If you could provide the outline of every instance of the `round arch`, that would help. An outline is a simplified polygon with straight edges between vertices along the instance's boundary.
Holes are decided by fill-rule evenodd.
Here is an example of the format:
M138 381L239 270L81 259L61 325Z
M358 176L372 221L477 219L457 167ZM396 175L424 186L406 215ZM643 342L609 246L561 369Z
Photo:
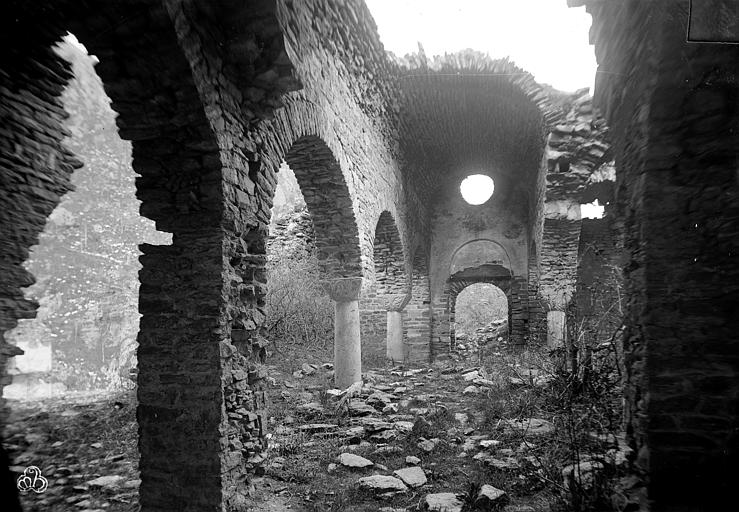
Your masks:
M477 282L469 284L460 290L451 298L452 302L450 309L450 319L455 343L460 333L465 317L469 321L469 315L477 316L476 321L484 320L486 326L490 321L499 320L503 317L506 321L506 331L510 332L509 318L510 302L510 287L508 293L493 283ZM480 303L490 308L485 311L481 311ZM460 310L460 306L466 307L468 311ZM494 309L497 314L493 315Z
M141 214L155 221L157 229L173 233L171 245L142 244L139 299L138 395L137 412L141 481L139 501L143 509L179 510L188 505L205 506L204 499L228 499L241 488L221 464L229 454L222 433L237 429L225 413L232 406L224 400L233 390L229 371L239 357L230 351L224 296L228 293L222 256L232 234L224 223L223 164L216 134L207 117L190 62L180 43L181 27L176 27L162 3L62 2L53 7L35 2L14 2L2 7L2 19L11 21L8 55L0 64L8 83L1 94L5 113L22 103L34 113L13 117L8 131L24 149L13 172L21 176L33 170L43 194L18 188L10 202L10 223L0 218L0 246L14 253L8 260L19 268L62 194L68 190L71 171L77 164L64 145L61 124L66 114L58 99L70 77L70 67L54 54L51 46L70 31L101 61L96 68L116 113L119 136L132 142L133 165ZM12 297L22 315L32 318L36 305L24 299L20 290L32 281L26 272L10 270ZM183 440L197 436L196 446L185 454L181 448ZM15 323L4 311L0 313L0 331ZM249 425L243 441L262 436L258 430ZM239 464L234 473L242 474L247 466ZM34 141L35 133L43 133L43 141ZM221 492L232 483L235 491ZM36 127L25 126L31 118Z
M361 252L359 242L359 235L350 193L340 166L331 150L321 138L315 135L306 135L295 140L283 158L294 172L304 198L314 226L319 263L322 273L333 278L362 277Z
M307 98L304 91L295 91L281 97L282 107L274 111L274 118L259 124L259 135L262 140L262 169L273 177L266 189L268 193L260 198L263 204L261 210L267 212L267 225L278 176L275 177L282 162L286 162L294 173L314 225L320 270L328 278L362 278L366 264L362 256L362 239L359 235L358 211L355 204L352 186L346 167L349 163L341 159L341 143L336 134L327 128L325 115L314 103Z
M375 274L375 281L380 295L408 295L410 283L406 274L404 249L398 228L392 215L389 211L385 210L380 215L375 228L373 243L373 259Z
M504 247L496 241L489 239L476 239L466 242L456 249L452 255L449 267L449 276L460 275L471 272L475 274L491 276L512 276L512 268L509 255Z
M512 307L511 301L512 281L512 275L497 275L490 273L489 266L485 265L465 270L452 275L447 282L444 291L446 298L446 310L449 321L449 338L450 348L453 349L456 345L455 321L456 307L456 301L458 296L464 289L473 284L482 283L487 283L495 285L498 288L506 295L508 302L508 306L507 310L508 316L509 333L510 335Z

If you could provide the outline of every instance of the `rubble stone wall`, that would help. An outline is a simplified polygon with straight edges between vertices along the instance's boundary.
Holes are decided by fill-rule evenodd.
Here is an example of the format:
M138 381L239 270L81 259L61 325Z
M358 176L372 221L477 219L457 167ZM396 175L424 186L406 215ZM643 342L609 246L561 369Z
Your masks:
M433 217L433 234L431 242L430 277L430 300L432 308L432 351L437 354L446 352L450 346L450 319L451 307L450 285L454 275L467 269L481 269L477 278L465 282L493 282L500 278L519 278L526 282L528 271L528 253L527 240L528 228L527 213L521 201L517 201L515 191L503 187L496 189L492 197L484 204L475 206L467 204L461 195L457 187L449 187L439 199ZM516 325L523 328L523 320L528 317L528 308L519 307L519 301L528 301L528 297L524 297L517 293L517 305L511 304L510 311L515 310L519 320Z
M737 165L739 106L735 63L739 61L738 45L687 42L688 10L680 3L659 0L650 2L589 3L588 10L593 16L591 35L602 74L597 75L595 103L603 109L612 131L616 151L618 212L623 219L627 305L625 343L627 376L626 391L627 432L637 452L636 466L647 479L647 492L642 499L652 501L652 510L698 510L718 506L733 493L736 482L732 475L739 462L739 319L738 311L739 271L736 260L739 225Z
M141 213L172 235L172 246L141 245L139 363L140 500L143 510L235 510L246 506L246 475L260 465L264 446L262 373L258 360L262 350L270 212L280 164L286 159L295 173L312 220L319 262L326 278L365 278L365 305L371 305L372 294L403 295L377 274L378 262L392 253L391 275L414 289L404 316L411 356L448 350L451 284L509 278L511 328L525 332L537 303L558 306L557 283L574 287L582 222L570 212L584 200L606 192L608 151L600 141L602 126L579 98L564 128L557 128L546 157L546 194L543 198L540 149L553 113L539 109L548 97L528 76L491 87L484 75L473 77L477 55L460 57L465 76L442 67L438 78L422 72L401 92L398 65L387 58L367 8L360 2L224 1L105 2L101 0L59 0L53 3L10 1L0 7L0 30L4 51L0 59L0 156L2 160L0 228L0 332L35 314L36 304L24 298L21 289L33 281L22 265L79 162L62 146L64 112L58 100L70 70L50 49L69 30L101 60L97 68L116 112L121 139L131 140ZM617 167L617 213L623 217L626 249L628 434L638 453L637 467L650 473L650 499L680 502L695 481L724 490L738 457L739 349L737 318L739 213L737 209L737 89L724 64L737 61L737 47L685 44L686 13L667 0L593 3L595 46L601 68L597 102L612 126ZM436 127L427 121L456 119L469 96L457 92L505 92L511 100L488 105L503 124L488 126L490 117L474 118L479 131L507 140L499 155L487 153L491 145L465 132L446 135L449 151L438 151ZM458 192L458 168L475 163L457 150L465 145L481 163L505 167L492 200L481 206L465 205ZM456 250L475 239L496 242L506 254L506 265L491 261L476 281L452 271ZM384 211L394 219L393 250L376 230ZM0 341L0 366L18 351L4 341ZM404 138L399 136L399 104L406 107ZM428 90L444 92L443 110ZM449 176L437 190L434 176Z
M583 339L592 346L601 343L619 340L614 334L621 326L621 318L626 305L621 288L620 256L609 217L600 219L583 219L579 242L576 292L574 298L575 324L584 330Z
M22 289L32 284L35 278L23 268L23 263L28 257L30 247L36 244L49 216L63 195L71 189L71 175L74 169L82 165L61 143L65 134L62 124L66 114L60 104L61 94L72 73L69 64L54 53L51 46L55 41L36 35L5 46L6 56L0 63L4 85L0 89L0 157L2 165L0 176L0 198L4 206L0 211L0 272L2 276L0 287L0 388L10 384L10 378L6 373L8 358L24 353L5 341L4 333L16 327L19 319L35 317L38 304L25 298ZM4 422L7 416L4 399L0 399L0 422Z
M430 283L426 251L418 247L413 259L412 278L412 294L410 300L403 313L404 329L404 338L406 346L407 358L413 362L427 362L431 356L430 340L431 336L431 318Z
M312 253L315 249L315 232L310 214L306 206L287 216L271 223L269 237L267 244L267 252L270 257L279 258L297 256L304 256Z
M381 361L385 356L387 328L386 323L386 314L389 310L402 311L409 298L411 291L410 279L406 277L405 260L402 243L393 216L387 211L383 211L377 223L373 245L373 273L365 277L365 281L360 299L361 326L363 353L366 361Z
M223 213L234 202L221 181L234 167L234 148L228 143L240 139L237 132L227 132L217 114L202 100L211 85L226 83L196 69L208 58L206 45L194 35L188 17L198 17L190 5L174 2L165 7L155 4L116 5L99 2L57 2L50 11L36 4L16 3L4 5L2 33L15 38L4 42L9 51L0 64L4 74L17 82L4 94L2 112L17 124L14 135L2 137L2 144L11 143L19 133L32 135L12 151L6 146L2 155L11 155L24 147L35 161L12 160L10 164L23 178L35 169L45 184L37 189L36 197L12 199L9 203L28 210L20 216L13 210L7 226L24 234L2 233L2 249L9 248L21 262L60 195L66 191L69 173L76 163L58 143L64 135L58 122L64 115L57 98L67 77L65 67L50 54L52 45L69 29L101 60L97 70L119 116L117 121L121 137L133 142L133 160L142 213L156 221L158 229L173 233L172 246L141 245L143 267L140 273L139 394L140 469L142 476L140 499L143 509L172 510L218 510L240 506L244 497L243 476L263 448L257 372L252 370L229 342L229 318L249 296L248 288L231 289L232 245L240 247L242 239ZM18 316L33 316L16 287L8 292L13 304L3 310L4 326L12 327ZM31 141L34 131L42 134L48 150ZM235 90L220 90L220 98L225 106ZM26 104L21 116L12 116L14 104ZM278 95L283 92L271 82L264 86ZM4 95L11 90L20 92L19 99ZM2 193L13 188L3 182Z

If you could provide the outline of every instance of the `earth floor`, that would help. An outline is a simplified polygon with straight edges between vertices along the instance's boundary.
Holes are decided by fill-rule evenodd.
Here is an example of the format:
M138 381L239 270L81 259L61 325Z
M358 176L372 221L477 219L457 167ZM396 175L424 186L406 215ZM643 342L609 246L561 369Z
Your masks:
M345 391L332 389L332 370L324 354L313 354L268 368L267 391L270 405L267 411L269 442L263 473L251 481L251 511L408 511L423 510L428 494L457 493L457 503L444 510L473 510L480 486L486 483L506 493L481 509L520 512L567 510L568 493L561 470L572 461L573 433L562 426L561 409L547 406L553 392L545 359L533 353L515 354L491 351L487 359L449 360L421 368L385 367L365 371L363 387ZM16 472L22 473L28 465L37 465L50 484L44 493L26 492L21 497L25 510L98 511L130 512L138 509L138 462L135 394L130 392L109 396L77 396L60 400L11 404L12 416L4 438ZM616 454L621 442L609 442L600 432L579 432L578 449ZM410 467L419 467L422 476L405 484L389 481L401 491L386 488L388 479L361 480L372 475L397 476L395 471Z

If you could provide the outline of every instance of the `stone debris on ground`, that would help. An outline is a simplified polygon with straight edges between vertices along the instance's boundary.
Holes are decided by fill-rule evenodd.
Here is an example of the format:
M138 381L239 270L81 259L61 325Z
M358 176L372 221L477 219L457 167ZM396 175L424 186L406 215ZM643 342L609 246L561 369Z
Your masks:
M358 455L349 453L343 453L339 455L339 462L342 466L361 469L375 465L372 461Z
M357 481L360 487L376 493L389 493L408 492L408 487L398 478L385 475L374 475L361 478Z
M425 472L419 466L411 466L394 471L393 475L399 478L407 485L412 488L423 486L427 483L427 478Z
M495 400L493 396L480 397L480 389L495 389L503 380L480 367L464 367L452 360L424 370L415 369L376 370L364 376L364 382L342 390L311 384L311 379L323 378L328 371L329 364L302 365L300 385L294 385L274 374L276 399L291 404L283 419L270 418L269 450L265 461L255 462L266 468L270 480L295 468L291 453L322 449L330 439L341 449L334 459L324 462L317 470L336 479L370 470L377 474L360 478L353 484L379 498L416 492L421 488L427 491L421 502L425 510L461 510L464 488L452 489L435 487L445 483L437 476L448 464L439 465L439 457L462 460L521 478L524 466L536 468L538 461L532 455L554 430L554 425L543 417L501 419L496 425L481 428L484 418L473 405L477 400ZM140 480L137 473L127 472L86 473L80 468L58 465L52 474L58 485L67 485L71 494L62 494L74 510L97 507L116 510L107 505L113 498L135 502ZM623 461L629 448L621 438L605 438L592 434L593 441L603 443L608 449L605 461L582 459L578 466L563 464L562 481L567 487L577 480L588 484L607 463L615 467ZM505 490L484 484L474 504L480 510L495 510L510 499ZM105 453L106 443L94 440L86 448L109 465L129 463L121 452ZM46 442L56 450L72 449L71 443L52 440L41 434L27 433L19 445ZM541 376L521 368L511 368L526 379L535 379ZM441 430L432 418L440 415L448 422ZM33 458L15 457L20 465ZM105 493L104 500L94 494L87 496L90 492ZM478 390L474 395L466 395L469 388ZM76 420L78 415L65 414L71 420ZM19 442L18 434L8 440ZM23 471L19 464L14 470ZM49 497L49 503L58 503Z
M498 505L506 500L507 496L506 492L493 486L488 484L485 484L481 486L475 501L475 506L477 510L484 511L493 511Z
M452 361L427 369L410 369L375 370L365 374L363 382L345 390L328 389L324 394L330 405L318 403L313 396L302 395L295 389L293 399L303 399L303 411L317 413L320 405L324 414L332 409L331 403L344 403L345 424L341 426L334 423L307 423L298 429L308 435L336 435L342 440L345 451L338 456L338 463L329 463L327 472L371 470L384 473L359 478L356 484L378 496L387 496L422 487L429 488L428 470L417 455L433 457L440 446L462 449L451 456L466 458L477 464L520 477L523 466L538 467L538 459L527 455L538 446L530 440L549 435L555 430L553 424L545 418L510 418L499 421L496 427L500 439L477 429L484 418L468 405L475 400L481 400L481 393L507 385L508 379L490 373L483 367L464 367ZM421 501L426 510L462 510L463 502L459 499L465 489L455 489L458 494L451 492L430 493ZM505 490L484 483L474 503L478 510L497 510L510 499ZM527 385L541 377L536 369L512 366L509 373ZM438 413L447 414L452 420L441 437L429 418ZM406 466L388 467L361 455L381 458L401 456ZM409 436L414 436L416 452L404 456L403 441ZM591 467L598 469L597 463L581 462L580 472L587 477ZM562 474L564 483L576 471L572 469ZM429 388L429 382L435 380L439 383ZM513 441L506 441L506 435L515 437ZM315 369L320 373L323 367L319 365ZM614 452L620 445L614 441Z
M429 494L424 498L424 510L435 512L461 512L464 505L463 501L458 498L456 494L449 492Z

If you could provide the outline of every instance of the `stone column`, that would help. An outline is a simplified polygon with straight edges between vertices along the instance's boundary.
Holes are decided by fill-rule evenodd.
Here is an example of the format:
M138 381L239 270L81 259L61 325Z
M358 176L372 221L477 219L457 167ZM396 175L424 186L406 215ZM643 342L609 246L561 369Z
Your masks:
M324 282L324 288L335 303L334 336L334 359L335 385L342 389L362 380L361 371L361 348L359 307L358 300L362 282L362 278L339 278Z
M547 312L547 346L550 350L563 347L565 343L566 329L566 315L564 311L552 310Z
M393 361L404 361L406 354L403 337L403 326L402 311L410 299L410 293L406 294L396 294L388 297L386 305L387 315L387 349L386 356Z

